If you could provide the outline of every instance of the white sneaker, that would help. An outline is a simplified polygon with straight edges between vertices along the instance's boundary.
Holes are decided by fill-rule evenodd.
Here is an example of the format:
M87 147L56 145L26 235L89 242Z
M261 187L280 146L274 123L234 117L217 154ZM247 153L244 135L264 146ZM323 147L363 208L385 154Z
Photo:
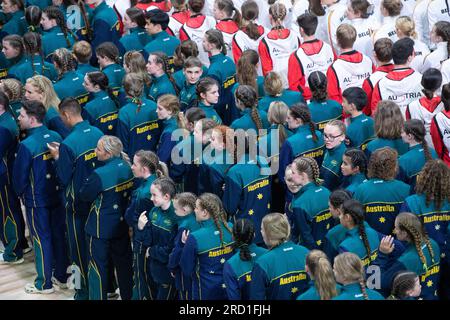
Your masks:
M23 249L23 253L24 255L29 253L32 252L32 248L31 247L27 247L29 248Z
M116 292L109 292L111 293L107 293L107 299L109 300L113 300L118 298L119 294Z
M54 277L52 277L51 280L53 284L54 285L58 287L60 289L68 289L67 283L60 282L59 280Z
M53 287L52 288L40 290L36 288L34 284L30 283L27 283L25 287L25 292L29 294L50 294L55 292L53 291L55 291Z
M0 253L0 265L13 265L20 264L24 262L24 260L25 259L21 258L15 261L5 261L4 258L4 253Z

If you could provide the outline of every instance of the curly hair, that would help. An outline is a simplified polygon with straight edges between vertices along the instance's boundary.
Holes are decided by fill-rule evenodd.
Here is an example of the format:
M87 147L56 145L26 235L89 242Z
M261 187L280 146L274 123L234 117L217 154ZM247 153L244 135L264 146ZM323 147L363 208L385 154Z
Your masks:
M392 180L396 177L398 165L398 161L397 160L398 154L396 150L389 147L384 147L376 150L371 156L369 162L368 168L368 172L367 176L369 179L376 178L384 180Z
M436 209L440 209L445 201L450 202L450 169L443 161L439 159L429 160L418 175L416 179L416 185L415 190L417 194L424 194L426 197L426 203L427 207L432 201L434 204Z

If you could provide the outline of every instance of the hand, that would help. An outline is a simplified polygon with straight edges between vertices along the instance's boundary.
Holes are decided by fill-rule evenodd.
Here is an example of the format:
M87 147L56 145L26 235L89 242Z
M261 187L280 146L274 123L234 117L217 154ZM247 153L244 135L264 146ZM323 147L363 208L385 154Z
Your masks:
M172 272L170 272L171 276L174 278L175 278L175 274Z
M148 219L146 215L147 211L143 211L145 212L142 212L138 220L138 230L143 230L145 226L148 222Z
M189 235L190 231L189 233L189 230L184 230L182 234L182 236L181 240L183 244L185 244Z
M389 254L393 252L395 246L394 242L393 244L394 238L391 236L384 236L380 243L379 250L379 251L385 254Z
M52 143L47 143L47 146L50 152L50 153L55 160L58 160L59 156L59 149L60 143L56 142L50 142Z
M150 255L150 248L151 247L147 248L145 256L147 259Z

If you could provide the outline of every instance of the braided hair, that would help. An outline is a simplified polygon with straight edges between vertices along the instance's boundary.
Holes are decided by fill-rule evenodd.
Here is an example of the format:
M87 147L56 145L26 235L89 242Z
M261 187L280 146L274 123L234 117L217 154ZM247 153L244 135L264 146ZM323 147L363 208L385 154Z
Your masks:
M169 63L169 61L168 56L164 53L159 51L157 52L153 52L150 54L154 59L155 64L160 64L162 67L162 69L169 79L172 84L177 96L180 92L180 91L172 75L172 69Z
M286 6L279 2L275 2L277 3L272 4L269 9L269 13L270 15L273 19L274 26L273 27L274 29L278 29L278 34L280 37L282 33L280 29L284 29L283 22L286 16L287 12Z
M281 101L273 101L270 105L268 111L268 119L271 124L276 124L279 134L279 146L282 146L288 136L287 131L284 125L286 122L287 116L289 109L285 103Z
M66 39L67 48L70 48L72 45L68 37L68 33L70 33L76 40L76 36L68 29L66 24L64 15L63 13L58 7L54 6L50 6L45 9L43 13L47 16L49 20L55 20L58 27L59 26L60 27L64 35L65 41Z
M302 172L307 174L309 180L313 182L317 185L321 185L321 181L319 177L320 175L320 170L318 165L315 159L307 157L299 157L293 160L293 167L300 173Z
M166 177L168 176L168 172L167 165L159 160L159 158L153 151L145 150L141 150L143 149L136 151L135 156L139 158L138 159L140 165L149 169L150 174L156 174L157 178Z
M315 123L312 121L311 114L309 109L305 103L297 103L293 105L292 105L289 111L291 117L295 118L296 119L301 119L303 124L304 125L308 124L309 125L313 141L316 142L318 141L318 137L316 133L315 127Z
M247 219L239 219L234 222L232 233L233 235L234 245L234 249L240 249L240 259L243 261L251 261L253 258L248 246L252 243L254 236L255 231L254 226L252 221Z
M257 91L252 86L248 85L239 85L235 92L235 96L237 104L241 109L251 108L251 117L257 128L259 130L263 129L262 121L257 109L258 100Z
M357 283L360 285L361 291L365 300L369 300L367 292L365 280L364 275L365 273L363 264L359 257L355 254L350 252L345 252L337 255L334 261L334 269L338 279L340 278L344 281L351 283Z
M326 101L328 97L327 86L327 79L325 74L320 71L314 71L309 75L308 80L308 84L312 94L312 100L316 101L320 103ZM298 89L301 89L300 85Z
M104 135L100 138L98 143L102 143L103 145L104 150L108 153L113 157L119 157L125 161L128 165L131 165L130 160L128 156L124 151L123 153L123 145L120 139L114 136L108 135Z
M415 286L416 280L418 276L415 272L409 271L404 271L398 273L394 278L392 285L392 290L390 296L386 299L391 300L400 300L408 298L407 291L413 290Z
M358 227L358 231L363 243L366 250L367 257L369 260L369 265L371 261L372 261L370 243L369 243L364 224L364 208L359 201L353 199L345 200L342 206L343 214L349 214L352 219L354 224ZM364 265L364 260L363 263Z
M40 74L44 74L44 58L42 50L42 44L41 46L42 40L41 35L35 32L28 32L23 36L23 40L25 52L31 59L31 64L33 72L33 76L39 73L35 70L34 61L34 55L38 53L41 59L41 70Z
M134 103L138 106L136 112L137 113L139 113L143 102L141 98L143 94L144 90L144 81L140 75L136 73L129 73L124 76L123 83L123 85L126 95L132 99L132 103Z
M95 72L90 72L85 75L94 86L97 85L99 86L100 90L105 91L116 106L117 107L119 107L119 102L117 98L114 94L112 89L109 86L109 82L108 78L103 72L99 71L93 71Z
M223 226L231 233L234 231L228 226L226 219L226 214L224 209L222 203L221 199L216 195L211 193L203 193L198 199L199 206L204 210L208 212L220 234L220 238L221 246L224 247L223 238Z
M407 212L403 212L398 215L395 222L399 230L406 232L410 240L415 246L420 259L423 264L424 273L427 269L427 261L422 249L422 243L425 242L433 263L435 258L433 249L430 241L425 231L423 224L415 214Z
M86 9L85 4L86 3L82 0L78 0L76 4L79 7L83 21L84 21L85 27L86 32L88 41L91 42L93 39L94 34L93 33L93 29L91 26ZM77 0L73 0L71 1L75 1Z
M41 18L42 16L42 12L40 8L38 6L32 5L33 6L28 6L25 11L25 20L27 21L28 27L28 31L33 32L37 32L40 25Z
M77 60L67 48L61 48L54 51L52 58L53 56L53 61L58 71L59 77L60 80L64 74L70 71L74 71L77 67Z
M408 120L404 123L404 127L403 129L406 134L410 134L413 136L414 140L421 143L424 150L424 152L425 162L431 160L432 158L430 150L428 147L428 144L425 138L426 134L426 130L424 125L422 121L417 119L410 119L412 120Z

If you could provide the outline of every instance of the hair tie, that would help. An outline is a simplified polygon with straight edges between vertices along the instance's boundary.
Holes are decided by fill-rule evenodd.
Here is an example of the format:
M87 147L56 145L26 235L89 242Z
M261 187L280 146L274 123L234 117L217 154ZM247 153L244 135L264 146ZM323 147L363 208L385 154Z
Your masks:
M137 98L135 97L131 99L132 103L134 103L140 106L142 104L142 100L141 102L140 98Z

